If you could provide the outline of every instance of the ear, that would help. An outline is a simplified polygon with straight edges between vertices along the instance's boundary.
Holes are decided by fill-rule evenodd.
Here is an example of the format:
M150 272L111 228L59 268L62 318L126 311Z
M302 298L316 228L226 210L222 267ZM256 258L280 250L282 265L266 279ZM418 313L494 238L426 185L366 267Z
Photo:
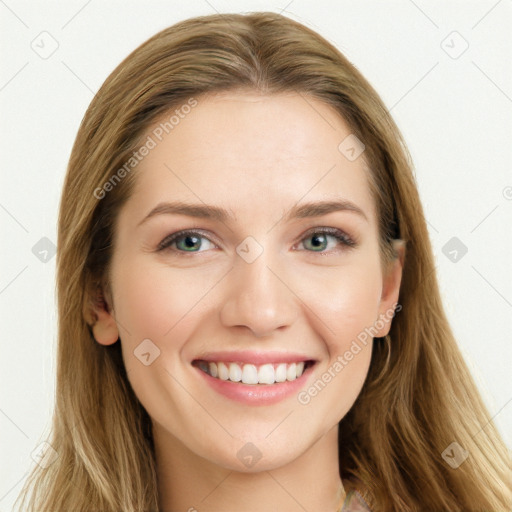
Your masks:
M374 337L384 337L389 333L396 305L398 301L403 268L405 257L405 241L398 239L393 241L394 258L389 263L383 277L383 281L382 292L379 307L379 319L374 322L378 332Z
M110 345L115 343L119 338L119 333L116 321L113 315L113 307L111 307L112 301L108 294L104 293L102 287L98 287L95 292L94 296L89 304L88 318L91 320L93 335L96 341L103 345Z

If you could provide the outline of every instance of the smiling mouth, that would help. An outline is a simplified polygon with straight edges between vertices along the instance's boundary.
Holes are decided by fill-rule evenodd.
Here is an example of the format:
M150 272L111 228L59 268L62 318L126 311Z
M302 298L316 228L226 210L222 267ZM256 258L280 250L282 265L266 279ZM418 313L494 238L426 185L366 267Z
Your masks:
M270 385L293 381L302 376L305 370L314 365L315 362L311 360L291 363L269 363L258 365L234 362L215 362L200 360L194 360L192 364L210 376L217 379L237 383L252 385Z

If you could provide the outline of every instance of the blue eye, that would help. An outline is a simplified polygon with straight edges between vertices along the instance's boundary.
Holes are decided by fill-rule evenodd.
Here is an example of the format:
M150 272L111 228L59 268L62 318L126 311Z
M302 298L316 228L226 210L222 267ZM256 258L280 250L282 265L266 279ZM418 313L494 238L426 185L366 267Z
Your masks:
M329 228L315 228L308 233L301 240L304 246L307 246L313 250L307 252L315 252L323 254L330 252L325 250L328 246L329 238L335 241L331 249L335 250L338 245L342 245L348 248L356 247L356 243L344 232L336 228ZM204 249L204 245L201 240L205 240L214 247L216 246L206 237L200 232L196 231L187 230L175 233L170 235L160 242L156 251L170 250L178 254L191 253L204 252L198 249ZM308 239L312 241L312 244L304 244ZM212 247L205 247L207 249Z

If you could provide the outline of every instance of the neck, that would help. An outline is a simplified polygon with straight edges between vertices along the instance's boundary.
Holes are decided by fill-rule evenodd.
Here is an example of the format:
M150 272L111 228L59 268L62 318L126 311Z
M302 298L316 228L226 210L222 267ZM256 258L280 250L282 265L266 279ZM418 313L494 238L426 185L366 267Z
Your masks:
M304 510L321 510L327 512L338 512L345 494L339 474L338 449L338 425L329 431L305 452L286 465L272 469L255 472L245 473L227 469L199 456L190 450L172 435L154 422L153 427L153 436L156 456L160 512L210 512L222 510L224 512L261 512L271 510L279 510L285 512L304 512Z

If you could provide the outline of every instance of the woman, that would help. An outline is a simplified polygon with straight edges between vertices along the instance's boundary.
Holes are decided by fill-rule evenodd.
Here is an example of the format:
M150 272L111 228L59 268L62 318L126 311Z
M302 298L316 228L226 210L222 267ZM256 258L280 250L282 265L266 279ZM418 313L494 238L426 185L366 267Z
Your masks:
M59 345L56 406L51 440L52 461L34 470L26 486L30 510L174 511L193 510L451 511L509 510L512 505L510 457L480 397L451 332L441 302L427 230L407 151L397 128L376 92L344 56L318 34L283 16L271 12L246 15L217 15L186 20L155 35L126 58L105 82L88 109L73 148L60 205L58 244Z

